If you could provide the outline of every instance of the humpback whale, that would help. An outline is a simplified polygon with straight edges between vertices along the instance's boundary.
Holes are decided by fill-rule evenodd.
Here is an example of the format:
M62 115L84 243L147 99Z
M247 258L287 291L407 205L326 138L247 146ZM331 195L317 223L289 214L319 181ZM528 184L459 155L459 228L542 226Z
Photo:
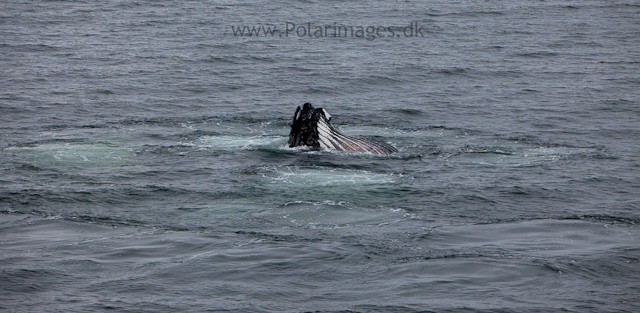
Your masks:
M379 155L388 155L398 151L396 148L389 144L366 138L344 134L335 127L331 122L331 115L322 108L315 108L309 103L305 103L302 108L298 106L294 115L288 142L289 147L304 146L315 148L334 149L340 151L347 151L366 152Z

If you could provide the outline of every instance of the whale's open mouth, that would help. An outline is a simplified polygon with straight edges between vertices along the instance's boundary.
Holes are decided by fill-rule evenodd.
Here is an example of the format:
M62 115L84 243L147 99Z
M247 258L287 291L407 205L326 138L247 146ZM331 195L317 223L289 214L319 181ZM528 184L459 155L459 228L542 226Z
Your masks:
M334 149L340 151L345 151L366 152L381 155L386 155L399 151L389 144L382 142L360 137L345 134L338 130L331 122L331 116L322 108L315 109L310 103L305 103L302 108L298 107L294 115L288 142L289 147L306 146L317 148Z

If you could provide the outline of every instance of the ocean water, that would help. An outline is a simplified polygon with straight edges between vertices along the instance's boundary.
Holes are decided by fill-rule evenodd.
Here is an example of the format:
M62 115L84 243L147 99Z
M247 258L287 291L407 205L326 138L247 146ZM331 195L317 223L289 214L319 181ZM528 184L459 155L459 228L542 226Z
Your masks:
M637 1L374 1L17 1L0 4L0 312L635 312L640 304L640 6ZM342 131L392 143L401 152L383 156L286 147L289 128L295 108L306 101L325 108Z

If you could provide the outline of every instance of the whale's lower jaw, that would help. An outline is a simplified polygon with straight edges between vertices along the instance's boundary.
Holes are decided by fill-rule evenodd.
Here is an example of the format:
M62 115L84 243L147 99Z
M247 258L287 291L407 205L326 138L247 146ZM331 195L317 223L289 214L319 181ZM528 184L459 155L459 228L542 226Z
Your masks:
M389 144L364 138L345 134L336 129L331 123L322 118L317 122L318 136L318 142L321 148L330 149L334 149L340 151L367 152L372 154L381 155L388 155L397 152L397 149Z
M386 155L394 153L398 151L396 148L386 143L360 137L345 134L338 130L330 121L331 117L324 109L320 108L316 109L309 103L305 103L303 108L298 107L294 115L293 121L289 138L289 147L306 146L317 148L332 149L342 151L363 152L380 155Z

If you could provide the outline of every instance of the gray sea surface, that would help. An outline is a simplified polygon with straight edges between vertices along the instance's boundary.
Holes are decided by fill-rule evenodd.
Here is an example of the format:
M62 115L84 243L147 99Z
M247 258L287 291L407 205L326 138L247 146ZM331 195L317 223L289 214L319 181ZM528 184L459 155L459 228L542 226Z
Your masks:
M521 1L146 1L10 1L0 3L0 312L635 312L640 304L640 2L627 0ZM294 108L307 102L326 109L343 132L389 142L401 152L388 156L286 147Z

